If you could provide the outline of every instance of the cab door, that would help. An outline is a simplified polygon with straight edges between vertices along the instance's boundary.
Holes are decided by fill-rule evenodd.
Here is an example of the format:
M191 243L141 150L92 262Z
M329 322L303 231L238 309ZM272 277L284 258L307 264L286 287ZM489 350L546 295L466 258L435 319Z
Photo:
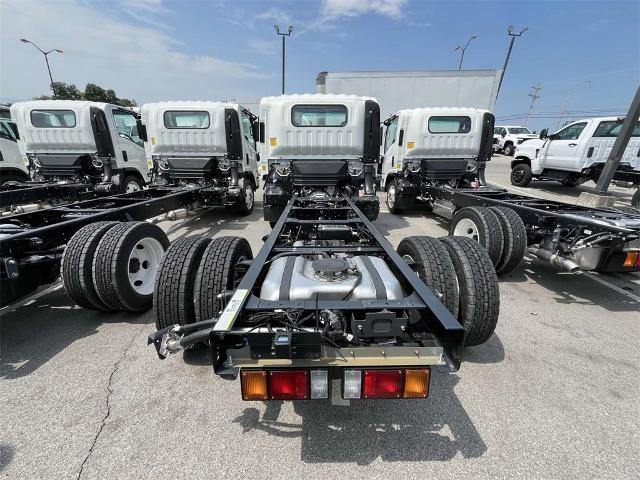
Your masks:
M554 134L546 141L539 154L541 168L569 171L582 171L581 165L582 151L586 143L579 140L585 129L587 122L577 122L567 126Z
M242 109L240 113L241 127L243 139L243 170L249 172L250 170L253 174L257 185L258 182L257 150L255 140L253 137L253 124L256 117L245 109Z
M382 186L386 188L386 181L388 176L400 170L397 167L399 163L401 166L401 160L398 156L397 148L397 144L399 117L395 116L387 121L383 144L382 175Z
M149 172L144 147L144 143L138 134L137 121L138 117L134 112L114 106L110 107L113 121L115 125L115 130L114 147L119 169L134 169L140 173L145 182L149 180L148 175Z

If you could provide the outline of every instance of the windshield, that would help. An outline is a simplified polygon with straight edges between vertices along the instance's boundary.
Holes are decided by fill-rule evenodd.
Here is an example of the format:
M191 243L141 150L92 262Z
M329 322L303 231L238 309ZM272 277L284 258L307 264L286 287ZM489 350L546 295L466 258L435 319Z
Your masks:
M531 134L531 133L527 128L521 127L517 127L513 128L509 128L510 133L513 134Z

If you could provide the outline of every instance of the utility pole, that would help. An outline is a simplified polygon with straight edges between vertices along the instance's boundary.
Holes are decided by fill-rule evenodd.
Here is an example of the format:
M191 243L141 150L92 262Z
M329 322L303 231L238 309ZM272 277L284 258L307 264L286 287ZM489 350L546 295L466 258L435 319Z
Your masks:
M293 26L289 25L287 33L281 33L279 25L274 25L274 28L277 34L282 37L282 95L286 94L285 93L285 37L290 36L293 30Z
M54 83L48 59L48 54L53 53L51 52L63 53L63 51L59 49L52 49L45 52L38 45L31 41L25 38L21 38L20 41L23 43L27 43L31 44L39 51L44 55L47 68L50 80L50 86L54 100L56 96L54 88Z
M508 34L511 38L510 43L503 67L503 72L500 79L496 96L496 99L499 93L506 71L511 54L516 37L519 37L528 30L527 26L518 33L513 33L513 26L508 26Z
M529 119L534 106L535 101L541 97L537 94L542 88L543 87L539 85L537 86L531 86L532 92L528 94L532 99L526 119L524 123L524 127L527 127L528 121Z
M472 40L476 39L477 35L474 34L469 38L464 47L462 46L458 46L453 50L456 51L460 51L462 52L459 64L459 70L461 70L463 63L464 56L467 48Z
M577 87L584 84L590 84L592 80L583 80L574 83L570 86L566 100L564 105L561 111L558 123L556 127L556 132L562 125L562 121L565 115L568 111L569 105L570 100L576 88Z

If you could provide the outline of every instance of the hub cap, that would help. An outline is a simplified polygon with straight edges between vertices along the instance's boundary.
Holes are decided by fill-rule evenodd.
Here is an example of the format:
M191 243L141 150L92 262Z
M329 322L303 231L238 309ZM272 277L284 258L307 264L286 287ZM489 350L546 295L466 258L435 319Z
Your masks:
M393 185L389 187L387 194L387 203L389 208L394 208L395 204L396 195L395 186L394 187Z
M253 189L249 186L248 185L245 189L245 203L247 208L250 209L252 208L254 200L254 194Z
M129 182L128 182L125 189L126 193L129 193L139 191L141 190L140 185L135 181L131 181Z
M139 294L144 295L149 295L153 293L155 279L164 250L160 242L153 238L144 238L135 245L129 257L129 269L128 276L131 287Z
M477 242L479 242L479 233L477 225L470 219L464 218L459 221L456 225L453 232L454 236L461 236L471 238Z

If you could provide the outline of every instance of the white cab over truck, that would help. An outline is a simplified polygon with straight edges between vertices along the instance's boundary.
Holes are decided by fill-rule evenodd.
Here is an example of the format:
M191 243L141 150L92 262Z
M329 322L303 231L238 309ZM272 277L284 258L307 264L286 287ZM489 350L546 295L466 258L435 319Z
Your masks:
M4 118L0 118L0 185L21 183L29 179L28 171L24 163L18 142L19 136L16 124L9 119Z
M564 186L575 186L590 181L597 181L622 126L624 118L618 117L602 117L581 120L571 123L555 133L548 135L546 129L540 133L540 139L530 140L518 146L511 164L511 183L516 186L527 187L533 179L560 181ZM640 187L640 121L633 132L613 181L618 186L636 188ZM636 191L633 202L635 207L640 203L640 197Z
M357 205L369 219L376 219L379 212L379 203L375 193L375 179L380 147L380 111L376 98L351 95L305 94L262 98L260 106L260 173L265 176L264 220L277 221L292 195L321 198L329 198L345 194L351 197Z
M83 183L94 184L97 191L130 192L142 189L149 179L149 172L138 124L139 115L127 108L112 104L84 101L60 100L45 100L16 103L11 106L11 113L18 127L28 163L31 180L40 182Z
M538 135L530 132L527 127L517 126L496 126L494 129L494 150L500 152L508 156L512 156L516 150L517 146L528 140L538 138Z
M457 108L421 108L401 110L384 121L385 131L382 156L381 172L381 186L387 193L387 206L392 213L413 207L416 198L421 197L426 186L444 183L453 187L466 186L478 176L478 164L486 162L491 156L494 115L485 109Z
M254 202L254 193L259 185L256 144L258 132L257 117L246 108L236 103L204 101L183 101L145 104L141 109L142 120L144 124L147 156L154 183L158 185L186 185L206 187L205 191L211 196L212 204L237 207L245 214L252 213Z

